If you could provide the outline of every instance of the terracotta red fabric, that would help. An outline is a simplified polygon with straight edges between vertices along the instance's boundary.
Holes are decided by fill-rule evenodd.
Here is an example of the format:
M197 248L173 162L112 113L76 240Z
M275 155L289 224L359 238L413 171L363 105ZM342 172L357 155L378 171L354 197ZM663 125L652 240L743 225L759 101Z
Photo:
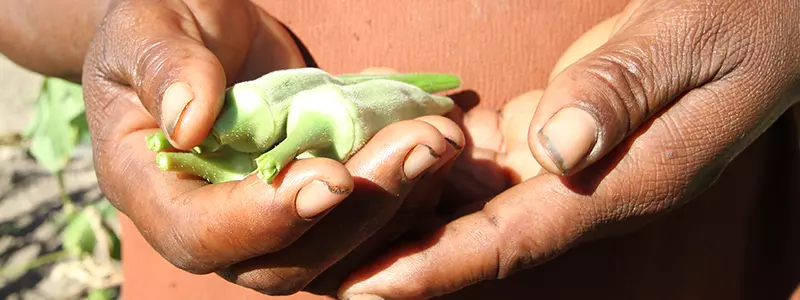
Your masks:
M797 122L787 115L735 160L716 184L699 199L633 234L584 245L536 269L521 273L506 280L483 283L446 298L459 299L597 299L788 299L800 281L800 148ZM282 21L300 38L321 68L334 72L356 72L371 66L393 67L401 71L453 72L462 76L466 88L477 91L483 106L493 106L527 90L544 87L548 75L559 56L583 32L622 9L627 0L488 0L454 1L409 0L269 1L257 1ZM147 245L129 221L123 218L124 299L267 299L271 298L228 283L214 275L198 276L185 273L169 265ZM308 294L299 294L285 299L322 299Z

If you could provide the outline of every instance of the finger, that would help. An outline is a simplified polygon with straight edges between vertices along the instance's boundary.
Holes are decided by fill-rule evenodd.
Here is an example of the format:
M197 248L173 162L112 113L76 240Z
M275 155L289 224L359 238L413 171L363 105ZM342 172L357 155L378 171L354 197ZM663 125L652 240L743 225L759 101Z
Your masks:
M134 1L125 1L110 13L99 35L96 54L90 58L103 61L96 61L98 75L132 89L147 110L167 135L173 145L180 149L186 150L198 144L210 130L211 125L222 104L221 99L227 81L224 67L214 54L203 44L201 35L190 9L176 2Z
M607 41L611 36L620 15L617 14L597 24L584 33L568 47L556 63L548 78L548 82L552 82L555 77L568 66L595 50Z
M415 119L429 124L437 128L447 142L447 148L438 161L423 175L414 183L408 194L404 197L402 205L398 208L393 217L375 233L331 267L327 269L306 286L303 290L317 294L326 294L337 291L339 285L349 273L366 259L373 256L376 251L380 251L398 239L404 239L415 232L424 230L431 225L442 221L435 216L436 211L446 178L456 159L464 147L465 138L459 127L449 119L439 116L426 116Z
M252 39L261 25L251 5L244 5L245 1L219 7L223 2L214 0L201 5L195 2L188 6L182 1L126 1L117 6L107 18L99 37L95 59L96 73L122 85L131 87L137 94L148 112L154 117L173 145L180 149L187 150L199 144L208 134L215 118L221 108L224 90L236 78L235 74L253 66L244 66L250 49L254 46ZM276 62L291 55L275 56ZM272 51L258 55L268 55L282 51ZM275 45L277 49L286 49L286 46ZM292 60L287 59L285 64L291 64Z
M512 207L505 208L511 196L522 197L522 193L514 193L519 189L513 188L497 199L492 200L480 211L467 215L445 225L418 240L398 246L388 251L351 274L343 284L338 295L340 299L358 300L378 296L382 299L428 299L455 291L484 280L498 279L507 276L502 269L510 267L501 263L511 263L505 255L518 255L512 252L521 238L512 235L523 235L529 227L540 226L549 222L565 222L567 216L562 213L557 214L553 209L542 203L517 203ZM549 244L557 244L560 232L545 231L537 231L536 241ZM523 207L525 212L536 211L541 213L524 221L516 216L523 213ZM541 176L530 180L528 184L546 184ZM513 221L522 222L512 228Z
M340 163L325 159L306 160L290 164L272 186L252 176L242 181L211 185L195 177L159 170L155 162L155 154L146 147L145 136L153 132L155 125L132 91L105 85L109 82L90 79L85 81L87 112L92 138L96 166L100 187L114 205L131 219L150 245L172 264L191 273L209 273L239 261L280 250L295 240L348 195L353 188L352 176ZM113 97L112 101L96 101L96 97ZM111 103L104 107L96 106L101 102Z
M738 24L717 24L720 20L710 17L722 13L719 6L690 7L686 4L674 2L659 7L660 12L656 13L646 5L640 7L608 42L567 68L556 77L546 90L531 123L529 133L529 145L535 158L547 171L557 174L572 174L597 161L650 118L687 90L700 87L714 80L724 77L745 59L739 45L730 43L733 32L723 31L711 38L705 35L689 34L697 29ZM683 17L690 8L695 18L687 19ZM726 46L729 53L723 54L716 50ZM697 9L708 11L704 14L696 13Z
M498 163L508 170L512 186L540 174L542 168L530 153L530 149L528 145L528 128L541 98L543 90L534 90L523 94L513 99L502 107L500 125L504 142L505 149L503 149L504 155L498 157Z
M353 187L352 179L346 169L334 161L326 159L303 160L290 164L273 185L268 185L254 176L241 181L210 185L180 174L163 172L155 167L155 156L142 144L147 132L133 133L121 141L118 150L107 154L114 157L116 161L105 166L118 171L114 176L136 178L136 182L114 183L113 192L137 196L135 201L122 201L120 207L133 221L151 245L172 263L182 269L195 273L208 273L242 260L277 251L290 244L321 218L328 211L346 198Z
M436 128L425 122L410 120L395 123L383 129L375 136L345 164L352 175L355 183L354 192L314 227L286 249L277 253L260 257L233 266L220 275L230 281L272 295L283 295L292 294L302 289L317 276L340 260L386 224L401 207L405 195L423 173L439 161L448 144Z
M451 165L454 159L461 153L465 146L466 142L466 138L464 133L458 125L451 119L441 116L424 116L415 119L429 124L437 129L447 143L447 147L440 160L436 164L432 166L429 172L437 172L444 168L448 168L448 165Z

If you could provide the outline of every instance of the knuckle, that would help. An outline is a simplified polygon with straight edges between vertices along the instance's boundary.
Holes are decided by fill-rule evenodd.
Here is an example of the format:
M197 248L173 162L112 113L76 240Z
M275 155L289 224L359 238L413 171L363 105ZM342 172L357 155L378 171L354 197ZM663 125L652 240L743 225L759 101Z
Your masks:
M144 90L154 90L162 87L154 86L159 80L152 78L154 74L161 75L167 62L177 56L185 55L185 51L176 50L160 33L145 29L154 17L178 19L177 14L162 3L142 1L122 1L111 9L99 27L98 63L107 65L103 68L117 80L136 87L140 87Z
M655 82L652 72L652 61L644 57L653 57L645 54L644 46L637 45L604 53L598 56L585 71L592 82L593 90L601 96L599 107L594 107L601 120L614 120L616 126L623 126L624 131L620 134L627 134L656 110L655 103L660 87Z
M134 60L135 64L130 70L132 70L131 79L133 85L145 90L161 91L163 85L165 84L158 75L163 75L164 70L167 70L167 64L170 59L180 59L181 51L175 51L174 47L170 46L168 40L154 40L142 42L140 48L134 52L138 54Z
M535 265L539 257L534 249L538 249L536 239L531 236L520 237L518 230L513 229L514 220L524 216L519 215L521 210L509 212L496 205L488 204L479 214L481 223L474 232L474 240L485 240L487 244L495 245L492 249L495 260L487 261L487 265L483 270L484 274L473 274L478 278L487 278L502 279ZM496 241L503 241L502 244Z

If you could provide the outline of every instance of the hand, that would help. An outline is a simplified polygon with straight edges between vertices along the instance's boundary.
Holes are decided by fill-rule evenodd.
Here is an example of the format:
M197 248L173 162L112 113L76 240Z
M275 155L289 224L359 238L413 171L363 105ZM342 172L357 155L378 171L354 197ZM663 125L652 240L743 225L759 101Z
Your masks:
M415 225L408 216L423 216L435 206L441 178L465 141L457 125L443 117L425 117L395 124L382 130L356 155L344 165L328 159L306 159L289 164L271 185L252 176L242 181L211 185L198 178L160 171L155 165L155 154L146 148L145 136L159 129L167 131L172 143L182 149L190 149L207 135L219 109L224 89L233 83L254 78L273 70L305 66L291 37L276 20L249 1L122 1L109 12L90 48L83 75L86 106L100 187L115 207L130 218L147 241L169 262L186 271L198 274L215 272L231 282L269 294L288 294L303 290L333 294L341 280L360 259Z
M481 281L505 278L516 272L538 265L581 243L632 230L692 199L711 185L731 160L755 139L792 105L798 102L797 84L800 1L697 1L643 0L632 2L624 12L607 42L559 73L544 92L530 124L508 131L524 130L534 157L549 172L529 179L498 194L479 210L451 222L422 239L399 247L353 274L339 292L342 298L364 294L393 299L426 298L449 293ZM466 126L468 136L480 128Z

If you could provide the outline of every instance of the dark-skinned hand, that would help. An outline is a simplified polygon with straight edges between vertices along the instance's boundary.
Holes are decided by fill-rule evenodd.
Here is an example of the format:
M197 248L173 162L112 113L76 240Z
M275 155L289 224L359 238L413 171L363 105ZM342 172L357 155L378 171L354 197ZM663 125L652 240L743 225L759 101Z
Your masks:
M630 3L603 44L557 73L542 94L528 93L511 102L498 113L486 110L466 111L462 123L471 141L454 168L451 183L470 188L470 192L442 201L454 203L476 201L475 209L463 211L459 217L418 240L401 245L362 267L340 289L342 299L423 299L450 293L482 281L506 278L519 271L534 267L581 243L629 231L691 200L711 185L733 158L751 143L798 100L798 72L800 68L800 1L772 0L757 1L741 0L637 0ZM494 162L495 172L486 171L477 162ZM539 176L533 159L546 171Z
M436 205L444 174L464 144L464 137L457 124L444 117L425 117L394 124L379 132L361 151L345 164L322 158L292 162L271 185L253 176L241 181L211 185L196 177L161 171L155 165L155 154L146 148L145 136L161 128L177 148L190 149L200 143L208 133L220 109L224 88L238 82L253 79L273 70L306 66L300 52L286 29L266 12L248 1L117 1L107 14L90 46L82 76L99 185L111 202L134 223L143 236L167 261L184 270L198 274L215 273L232 282L267 294L282 295L304 290L322 294L334 294L344 276L364 256L416 225L411 221L420 220Z

